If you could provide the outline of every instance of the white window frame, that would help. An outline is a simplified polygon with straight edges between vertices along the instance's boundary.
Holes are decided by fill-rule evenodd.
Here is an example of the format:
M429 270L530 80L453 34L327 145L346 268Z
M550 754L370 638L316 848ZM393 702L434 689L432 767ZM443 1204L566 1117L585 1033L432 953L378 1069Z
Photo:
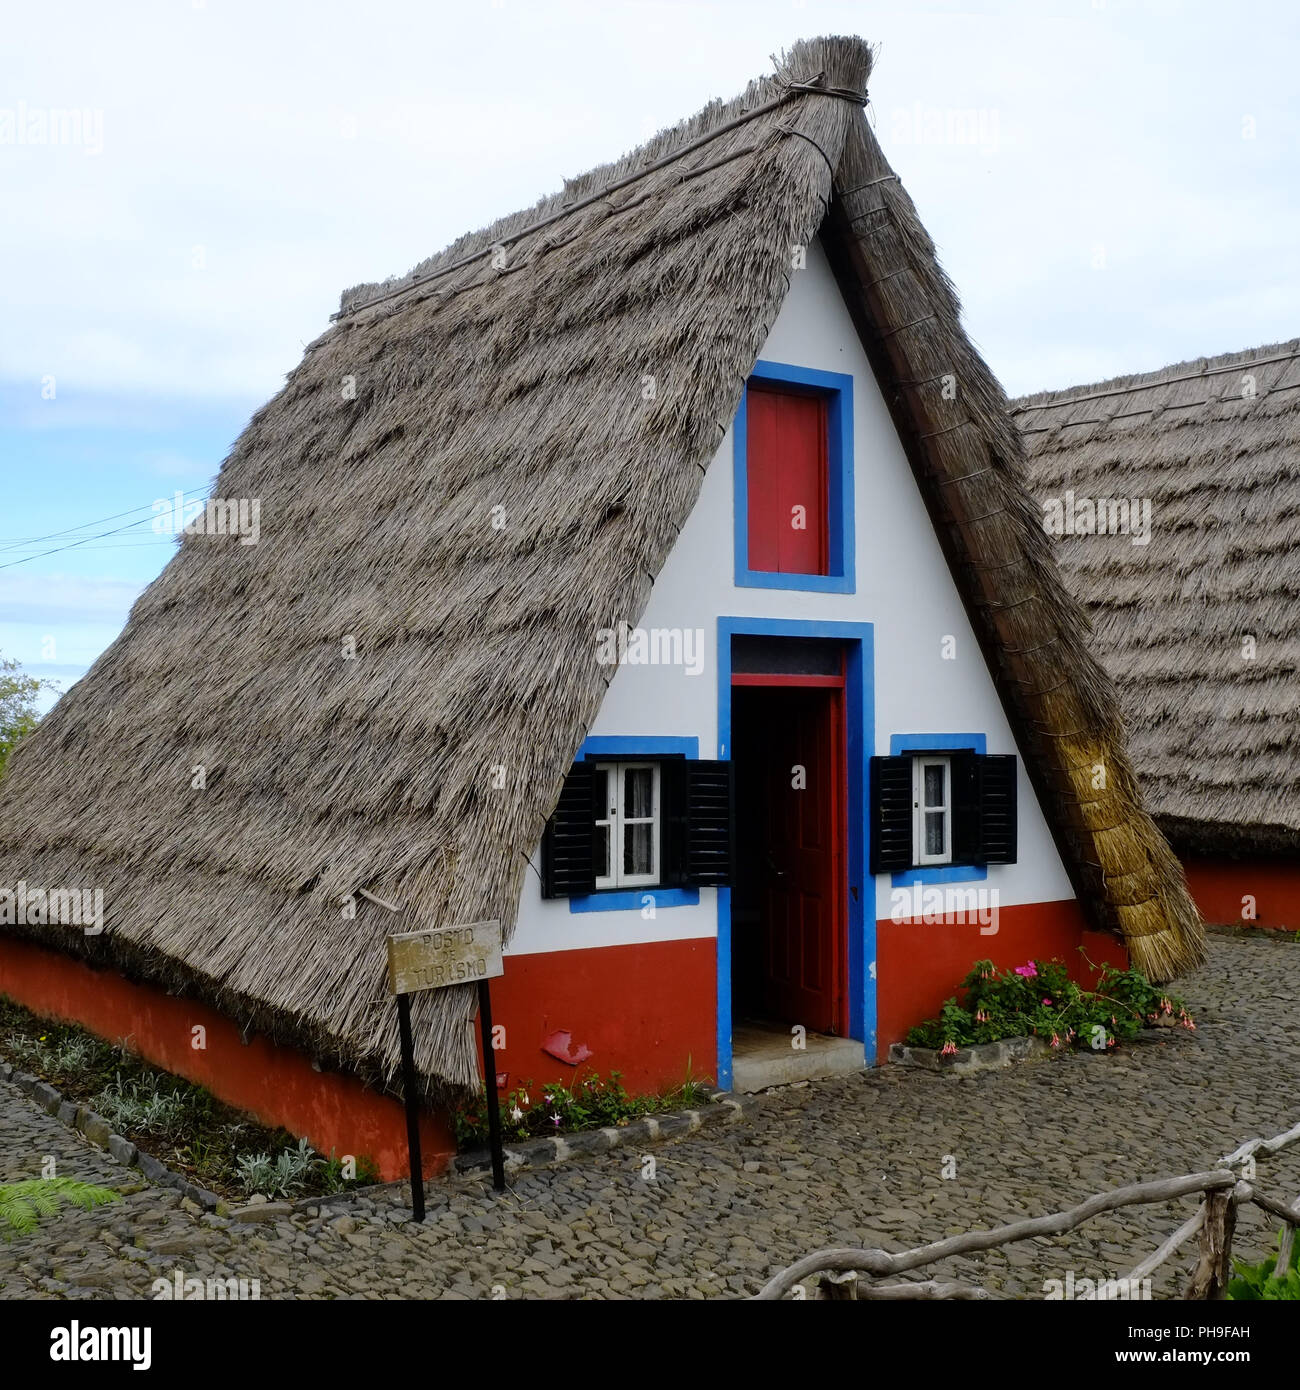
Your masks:
M660 765L657 761L632 759L619 761L597 761L596 770L606 772L607 804L597 818L596 825L609 827L609 873L595 879L596 890L656 886L661 883L661 845L662 813ZM651 844L651 871L641 875L624 871L625 828L637 824L652 825ZM649 769L652 774L652 815L648 817L628 817L625 813L625 774L630 770Z
M919 755L913 758L913 833L914 863L920 867L952 864L952 779L951 758L944 756ZM943 812L943 851L937 854L926 854L925 817L926 813ZM924 805L925 779L925 768L935 766L943 768L944 796L942 805Z

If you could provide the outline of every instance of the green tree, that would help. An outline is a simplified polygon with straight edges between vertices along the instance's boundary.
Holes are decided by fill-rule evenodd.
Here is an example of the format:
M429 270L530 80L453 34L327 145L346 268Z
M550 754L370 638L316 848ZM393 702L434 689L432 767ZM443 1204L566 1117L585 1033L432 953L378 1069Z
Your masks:
M9 756L18 740L33 729L40 720L36 702L44 689L55 689L53 683L27 675L16 660L0 657L0 777L3 776Z

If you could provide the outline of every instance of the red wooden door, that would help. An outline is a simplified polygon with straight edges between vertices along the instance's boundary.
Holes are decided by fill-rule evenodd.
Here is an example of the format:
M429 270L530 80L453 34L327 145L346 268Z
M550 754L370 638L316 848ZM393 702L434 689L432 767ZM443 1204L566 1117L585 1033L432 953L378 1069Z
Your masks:
M770 1017L804 1025L810 1032L838 1032L841 1010L839 904L840 846L842 818L838 704L839 691L827 689L789 689L764 692L771 703L770 746L765 757L767 785L762 847L764 870L760 905L763 939L766 1010Z
M746 470L748 530L748 565L751 570L787 573L828 574L827 406L824 397L750 386L746 399Z

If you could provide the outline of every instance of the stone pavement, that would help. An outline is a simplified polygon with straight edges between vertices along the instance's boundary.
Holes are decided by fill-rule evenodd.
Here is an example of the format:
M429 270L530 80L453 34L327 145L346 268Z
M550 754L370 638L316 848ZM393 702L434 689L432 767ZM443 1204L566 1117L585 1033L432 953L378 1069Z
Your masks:
M846 1244L902 1249L963 1230L1058 1210L1109 1186L1207 1168L1245 1139L1281 1132L1300 1118L1300 944L1216 936L1207 968L1180 986L1200 1026L1106 1056L1071 1054L1009 1070L963 1078L890 1068L767 1094L752 1119L654 1148L652 1177L635 1151L616 1151L516 1177L500 1199L479 1179L432 1184L427 1223L415 1228L391 1188L253 1224L202 1214L169 1189L154 1187L42 1111L9 1083L0 1083L0 1181L39 1174L44 1156L55 1156L60 1174L132 1189L123 1201L89 1213L69 1209L0 1249L0 1298L150 1297L152 1281L181 1269L186 1277L258 1280L262 1298L683 1298L747 1296L775 1271L820 1246ZM1019 1297L1042 1297L1044 1279L1121 1276L1193 1210L1173 1204L1118 1213L1059 1240L1039 1240L927 1270ZM1259 1164L1262 1189L1289 1200L1300 1193L1300 1145ZM1257 1258L1271 1242L1272 1229L1251 1210L1240 1223L1236 1249ZM1157 1298L1181 1286L1180 1257L1154 1283ZM946 1155L955 1161L955 1177L944 1178Z

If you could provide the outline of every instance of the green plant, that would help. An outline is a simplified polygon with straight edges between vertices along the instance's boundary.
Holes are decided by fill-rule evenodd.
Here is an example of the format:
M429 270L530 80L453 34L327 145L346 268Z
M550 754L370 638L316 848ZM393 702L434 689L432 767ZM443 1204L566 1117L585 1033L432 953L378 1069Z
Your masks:
M1187 1028L1196 1027L1183 1002L1152 985L1139 971L1102 967L1095 990L1086 990L1070 978L1064 962L1032 960L1011 970L997 971L990 960L977 961L960 986L961 1003L956 996L945 1001L938 1016L911 1029L906 1040L913 1046L937 1049L948 1056L963 1047L1024 1035L1043 1037L1054 1049L1073 1046L1107 1050L1136 1037L1143 1027L1172 1022Z
M1228 1299L1236 1301L1300 1301L1300 1240L1293 1244L1287 1268L1281 1276L1276 1272L1277 1252L1256 1264L1248 1264L1234 1260L1235 1277L1230 1280L1226 1293ZM1279 1244L1283 1233L1279 1232Z
M708 1097L704 1087L688 1075L682 1083L664 1094L635 1096L629 1094L623 1084L621 1071L612 1071L606 1080L594 1073L569 1086L556 1082L538 1086L530 1079L500 1099L502 1134L507 1140L520 1140L605 1127L620 1127L645 1114L698 1106ZM485 1144L489 1138L485 1091L481 1088L475 1097L459 1106L453 1114L456 1135L461 1148Z
M299 1140L297 1148L284 1150L272 1160L266 1153L240 1155L238 1162L239 1178L246 1192L263 1194L268 1197L297 1195L305 1188L314 1166L325 1161L315 1154L305 1137Z
M188 1126L194 1107L192 1097L178 1084L164 1091L162 1079L156 1074L125 1082L119 1072L113 1082L94 1097L93 1105L115 1129L175 1138Z
M10 1242L15 1236L28 1234L35 1228L40 1218L57 1214L61 1201L66 1201L86 1211L119 1199L120 1194L114 1190L67 1178L27 1180L0 1185L0 1238Z
M380 1175L376 1162L367 1155L358 1156L355 1163L355 1177L345 1178L343 1162L332 1149L330 1155L319 1160L321 1165L320 1178L323 1189L326 1193L334 1193L348 1188L368 1185L380 1182Z

